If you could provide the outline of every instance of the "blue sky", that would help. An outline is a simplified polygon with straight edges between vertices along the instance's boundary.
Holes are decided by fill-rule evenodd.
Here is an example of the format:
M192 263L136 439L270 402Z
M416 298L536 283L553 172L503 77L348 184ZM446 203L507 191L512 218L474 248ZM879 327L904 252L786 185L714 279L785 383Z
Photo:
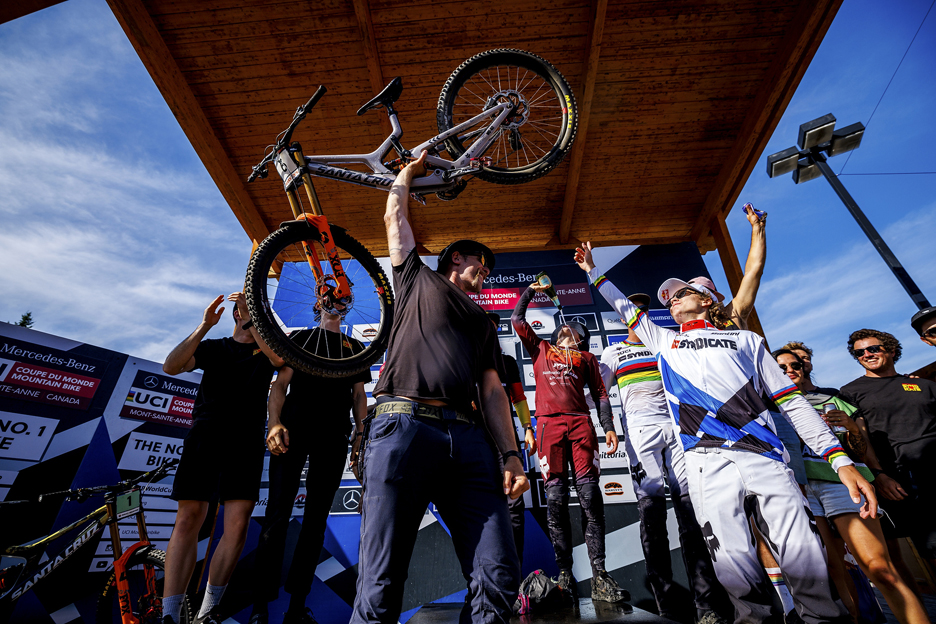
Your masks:
M39 330L159 361L198 323L205 305L217 295L241 289L251 244L207 174L104 0L72 0L0 26L0 320L15 321L30 309ZM797 338L816 348L817 382L838 386L862 373L843 348L849 331L866 326L893 332L905 345L899 370L911 370L936 359L936 349L921 344L908 325L913 305L824 179L797 186L787 177L771 180L766 177L765 156L794 144L799 124L832 111L842 127L859 120L868 125L863 144L851 157L844 174L936 171L936 79L936 15L930 14L870 124L868 119L932 0L865 1L846 0L739 200L769 211L767 267L757 306L772 347ZM842 180L930 300L936 304L936 263L932 262L931 224L936 222L936 176L845 176ZM749 247L750 228L736 206L727 221L742 261ZM727 293L727 284L716 252L704 256L717 286ZM233 328L226 319L208 335L220 338ZM829 161L840 171L847 155Z

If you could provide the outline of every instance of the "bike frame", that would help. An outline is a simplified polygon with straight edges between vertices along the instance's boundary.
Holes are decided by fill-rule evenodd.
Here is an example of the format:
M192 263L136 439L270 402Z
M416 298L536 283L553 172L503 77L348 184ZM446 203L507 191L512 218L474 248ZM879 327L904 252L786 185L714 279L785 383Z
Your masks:
M11 602L15 601L57 568L108 525L115 560L114 567L122 624L138 624L139 620L133 615L129 595L129 585L126 575L126 565L131 556L142 549L151 547L148 537L142 505L133 513L117 514L117 497L141 490L137 486L119 494L109 493L105 495L105 505L67 526L41 539L24 544L7 547L0 555L26 559L26 567L8 596ZM39 569L38 562L44 546L82 526L77 537L62 551ZM123 551L117 521L130 515L135 515L140 540ZM148 593L156 595L155 573L151 567L145 567L144 572Z
M389 170L382 161L402 136L402 129L396 111L388 113L393 131L376 150L368 154L304 156L298 142L278 153L275 162L277 172L282 178L294 218L308 222L320 232L327 259L333 270L337 287L332 292L338 299L351 296L351 290L329 227L310 177L334 179L389 192L398 173ZM474 164L477 160L498 136L502 124L513 109L512 103L503 102L422 143L411 151L415 154L432 151L446 140L493 117L492 121L471 146L455 162L427 154L426 165L430 171L428 175L414 179L410 188L419 193L442 191L453 187L461 177L478 169ZM318 283L323 277L317 257L309 244L303 240L302 246L312 273ZM311 205L311 215L304 213L297 191L299 185L304 188ZM372 170L371 174L335 166L333 164L365 164Z

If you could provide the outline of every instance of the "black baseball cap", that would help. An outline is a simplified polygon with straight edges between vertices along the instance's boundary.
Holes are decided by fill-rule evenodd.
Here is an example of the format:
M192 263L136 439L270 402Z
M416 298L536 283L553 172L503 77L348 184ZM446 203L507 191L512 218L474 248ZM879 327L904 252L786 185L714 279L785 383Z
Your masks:
M911 325L918 334L922 335L922 328L924 324L935 316L936 316L936 306L931 306L922 309L915 313L911 319Z
M438 263L437 272L444 272L449 264L451 257L456 251L464 255L476 255L483 258L484 265L489 271L494 269L495 263L495 255L488 247L476 241L466 239L462 239L454 242L445 247L438 255Z

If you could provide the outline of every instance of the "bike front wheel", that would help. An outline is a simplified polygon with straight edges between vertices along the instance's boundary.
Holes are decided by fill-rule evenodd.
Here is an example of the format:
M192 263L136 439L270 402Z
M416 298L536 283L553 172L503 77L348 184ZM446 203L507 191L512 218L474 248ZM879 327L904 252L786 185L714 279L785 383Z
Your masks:
M539 178L553 169L562 161L575 139L578 120L576 102L570 86L560 72L547 61L531 53L510 49L497 49L478 54L464 62L449 77L440 94L437 110L438 132L444 132L468 120L494 105L508 100L514 103L514 110L505 120L496 138L483 154L493 161L478 173L478 177L486 181L503 184L520 184ZM457 159L476 141L484 137L483 133L469 132L446 140L446 150Z
M165 552L157 549L147 549L135 553L127 560L126 573L129 589L129 606L134 616L143 624L163 624L162 601L165 570ZM113 624L121 621L121 615L115 573L112 571L98 600L96 621L100 624ZM180 624L188 624L193 621L192 614L187 596L184 596L180 616ZM155 592L151 592L146 583L145 574L146 568L151 568L155 574Z
M331 332L309 331L318 326L317 293L324 283L334 279L322 242L322 235L315 226L303 221L288 222L264 240L253 255L248 268L245 293L250 314L259 333L268 346L291 366L307 373L328 377L347 377L363 372L380 360L389 342L393 310L393 293L384 271L371 253L341 228L330 224L333 241L338 249L344 271L351 286L352 299L341 322L342 337L328 336ZM311 269L310 261L316 263L323 277L317 280ZM304 242L311 255L307 260Z

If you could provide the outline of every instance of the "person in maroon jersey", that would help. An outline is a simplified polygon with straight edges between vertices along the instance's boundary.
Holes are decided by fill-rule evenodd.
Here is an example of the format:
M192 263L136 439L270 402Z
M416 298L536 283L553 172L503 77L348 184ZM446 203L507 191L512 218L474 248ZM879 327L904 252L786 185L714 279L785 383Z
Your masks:
M598 440L585 397L585 385L589 385L606 438L609 454L616 452L618 441L614 428L612 411L596 357L588 351L588 331L582 324L573 322L559 327L548 342L539 338L526 320L526 309L535 294L546 287L533 283L522 295L511 316L512 325L532 360L536 387L538 457L547 494L547 524L560 572L558 584L573 597L577 592L572 566L571 522L569 516L569 480L566 465L571 462L575 472L574 481L582 511L582 527L592 569L591 595L593 600L619 602L630 599L629 593L618 585L605 569L605 524L602 493L599 484L600 469Z

